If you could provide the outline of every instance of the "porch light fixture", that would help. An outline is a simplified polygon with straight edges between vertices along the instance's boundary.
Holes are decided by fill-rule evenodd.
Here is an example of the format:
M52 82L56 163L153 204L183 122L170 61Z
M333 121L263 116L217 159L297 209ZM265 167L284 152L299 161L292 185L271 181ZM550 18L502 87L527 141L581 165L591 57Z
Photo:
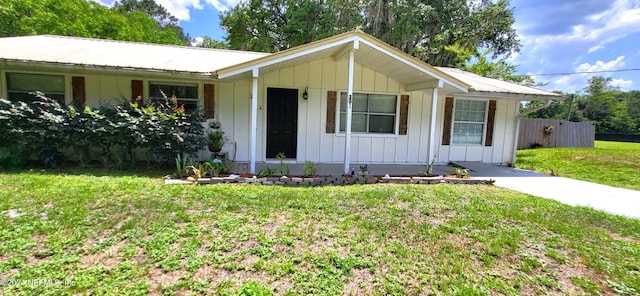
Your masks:
M305 87L305 89L302 95L302 96L304 100L308 100L308 87Z

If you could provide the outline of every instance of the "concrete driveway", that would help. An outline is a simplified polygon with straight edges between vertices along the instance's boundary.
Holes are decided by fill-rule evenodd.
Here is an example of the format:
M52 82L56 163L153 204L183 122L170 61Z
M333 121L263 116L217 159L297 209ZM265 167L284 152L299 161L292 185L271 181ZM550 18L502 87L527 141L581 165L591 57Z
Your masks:
M553 199L572 206L585 206L611 213L640 219L640 191L625 189L562 177L551 176L530 171L475 162L457 162L457 164L470 170L470 176L475 177L484 177L496 180L495 185L501 187L545 198Z

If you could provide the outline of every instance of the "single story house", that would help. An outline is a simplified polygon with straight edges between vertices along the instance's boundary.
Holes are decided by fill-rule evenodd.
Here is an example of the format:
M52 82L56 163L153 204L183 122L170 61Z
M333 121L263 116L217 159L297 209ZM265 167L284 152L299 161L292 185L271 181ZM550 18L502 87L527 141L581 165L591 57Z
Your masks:
M255 162L270 162L282 151L290 161L344 164L345 172L355 163L386 164L426 164L431 162L472 161L500 164L514 163L518 134L520 101L563 99L558 94L480 76L453 68L433 67L361 31L353 31L272 54L44 35L0 38L0 96L13 100L29 99L29 91L39 90L54 98L78 105L99 105L119 98L152 99L160 97L160 88L170 95L175 94L187 108L203 107L207 118L217 118L231 141L224 149L234 161L249 163L250 172L255 172Z

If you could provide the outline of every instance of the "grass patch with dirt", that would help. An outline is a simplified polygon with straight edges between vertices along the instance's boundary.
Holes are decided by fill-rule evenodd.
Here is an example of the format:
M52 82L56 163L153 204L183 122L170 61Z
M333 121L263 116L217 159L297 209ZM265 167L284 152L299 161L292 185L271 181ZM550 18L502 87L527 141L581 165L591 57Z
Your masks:
M636 190L640 190L640 143L609 142L605 141L595 141L595 148L550 148L518 150L516 166L520 168L566 177L618 187Z
M640 290L640 221L538 198L490 186L452 185L384 185L308 188L266 187L255 185L163 185L161 178L102 174L18 173L0 173L0 279L66 281L70 286L17 285L0 287L0 295L63 295L67 294L106 295L210 295L346 295L426 294L445 295L620 294L637 295Z

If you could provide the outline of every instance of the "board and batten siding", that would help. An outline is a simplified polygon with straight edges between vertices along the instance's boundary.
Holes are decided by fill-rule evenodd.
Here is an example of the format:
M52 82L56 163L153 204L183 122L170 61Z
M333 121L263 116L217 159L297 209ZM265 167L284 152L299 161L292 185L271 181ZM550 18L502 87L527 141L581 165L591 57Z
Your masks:
M339 93L347 91L347 60L337 62L330 58L324 58L259 75L257 149L257 161L266 161L266 116L267 108L266 91L268 87L299 89L298 107L297 162L313 161L320 163L342 163L344 159L345 136L340 133L326 133L327 91L337 91L339 100ZM351 158L354 163L426 163L428 150L431 97L431 91L407 93L399 82L382 74L356 63L354 70L354 92L396 94L400 102L400 95L410 95L407 135L387 135L353 134L351 146ZM245 79L233 82L223 82L216 85L216 94L223 129L231 139L237 143L236 161L249 161L250 98L251 80ZM308 101L301 97L306 87L309 95ZM338 117L340 112L336 109L336 130L339 129Z
M478 161L487 163L502 164L507 164L511 162L514 148L514 134L516 123L516 115L519 109L519 101L515 100L508 100L500 99L496 100L496 107L494 125L494 131L491 146L484 146L485 134L482 145L460 145L458 144L442 145L442 141L445 98L439 98L438 109L438 114L436 130L437 160L438 163L446 163L452 161ZM456 97L456 99L466 99L463 97ZM490 99L491 98L487 98L487 103ZM485 122L485 131L486 129L486 120Z

